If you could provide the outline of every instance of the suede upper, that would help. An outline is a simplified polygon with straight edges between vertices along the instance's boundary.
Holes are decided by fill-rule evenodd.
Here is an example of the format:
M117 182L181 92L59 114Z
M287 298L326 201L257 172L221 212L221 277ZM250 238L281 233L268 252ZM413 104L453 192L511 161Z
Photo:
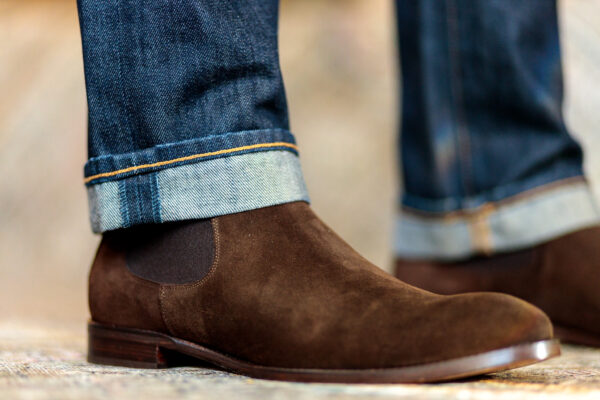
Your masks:
M212 219L214 255L208 274L198 281L184 284L155 283L131 274L126 265L126 246L103 240L90 276L90 307L93 320L101 323L159 331L259 365L294 368L324 368L349 369L401 367L451 359L480 353L513 345L552 338L551 324L543 312L523 301L508 295L479 293L451 296L440 296L405 284L365 260L318 219L305 202L295 202Z
M448 263L404 260L398 259L396 265L396 274L399 278L417 286L442 294L449 294L479 291L492 291L506 293L519 297L539 307L546 312L555 324L565 327L576 328L592 333L600 333L600 232L600 227L593 227L575 232L529 249L486 257L479 257L460 262Z

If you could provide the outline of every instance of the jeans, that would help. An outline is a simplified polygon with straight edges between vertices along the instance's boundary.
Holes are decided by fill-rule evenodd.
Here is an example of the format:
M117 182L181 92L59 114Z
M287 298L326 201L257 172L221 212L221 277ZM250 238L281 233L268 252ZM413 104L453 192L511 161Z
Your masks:
M528 247L568 232L598 223L598 211L583 176L581 148L568 133L562 113L563 89L556 2L552 0L419 0L399 0L397 9L402 67L402 132L400 146L404 184L396 230L395 251L399 256L413 258L461 259L473 255Z
M152 0L99 1L79 0L78 5L82 36L86 84L89 109L89 158L84 171L90 205L92 228L98 232L140 224L209 217L248 210L308 198L300 169L294 137L289 131L286 101L278 59L277 36L278 4L276 0L228 1Z
M89 111L89 159L84 168L93 231L100 232L142 224L217 216L299 200L308 201L294 138L289 129L285 94L279 64L277 42L278 0L153 0L96 1L78 0ZM582 151L566 130L562 115L562 81L555 2L548 0L521 2L514 0L398 0L397 6L403 86L401 152L404 187L400 202L397 229L396 254L409 257L459 258L478 253L523 247L598 221L598 215L582 173ZM563 208L574 209L555 216L556 221L548 221L550 215Z

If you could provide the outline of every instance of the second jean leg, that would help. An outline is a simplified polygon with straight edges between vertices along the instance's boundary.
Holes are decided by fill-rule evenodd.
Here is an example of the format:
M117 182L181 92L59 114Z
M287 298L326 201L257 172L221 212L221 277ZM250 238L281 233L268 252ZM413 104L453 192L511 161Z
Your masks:
M556 5L554 1L479 0L409 1L399 0L397 5L402 68L403 96L401 151L404 185L401 207L405 222L399 222L397 252L405 256L447 258L464 257L481 251L490 252L523 247L594 222L598 218L587 187L582 180L582 150L567 132L562 115L563 88ZM517 223L498 214L508 203L519 206L526 218ZM567 200L579 210L550 218L546 214ZM536 201L545 203L545 207L532 207L531 195L543 193ZM535 227L535 232L528 232L522 224ZM451 214L453 218L450 225L447 217ZM421 244L410 243L412 238Z

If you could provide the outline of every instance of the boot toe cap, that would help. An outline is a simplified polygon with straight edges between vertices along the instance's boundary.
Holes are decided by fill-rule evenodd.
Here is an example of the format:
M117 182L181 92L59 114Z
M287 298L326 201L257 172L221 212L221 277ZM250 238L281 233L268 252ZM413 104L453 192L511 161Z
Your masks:
M446 332L446 340L442 341L455 348L454 356L465 356L528 343L551 339L553 335L552 325L547 315L536 307L524 301L509 295L497 293L473 293L451 296L447 297L448 306L445 311L445 316L440 317L441 331Z

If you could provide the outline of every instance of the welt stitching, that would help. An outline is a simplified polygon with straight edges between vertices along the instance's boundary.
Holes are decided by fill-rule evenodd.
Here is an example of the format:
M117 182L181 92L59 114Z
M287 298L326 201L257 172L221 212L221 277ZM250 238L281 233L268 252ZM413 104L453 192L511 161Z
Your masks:
M87 183L93 180L117 175L142 169L146 169L168 165L179 162L187 161L196 159L200 159L212 156L231 153L235 152L260 148L281 147L287 147L296 150L298 150L297 146L293 144L285 142L273 142L269 143L262 143L215 151L211 152L201 153L153 163L144 164L136 166L132 166L117 170L96 174L85 178L83 183Z

